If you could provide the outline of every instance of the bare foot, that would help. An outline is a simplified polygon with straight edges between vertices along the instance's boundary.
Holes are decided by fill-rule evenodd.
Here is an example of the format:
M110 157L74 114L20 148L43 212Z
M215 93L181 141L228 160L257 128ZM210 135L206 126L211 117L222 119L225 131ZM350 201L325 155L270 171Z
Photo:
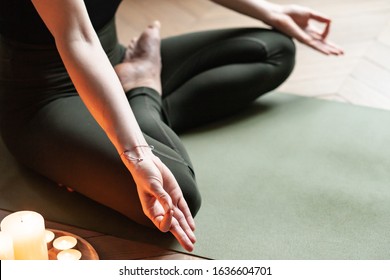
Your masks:
M138 87L149 87L154 89L161 94L161 81L160 77L161 71L160 40L160 23L156 20L144 30L140 37L132 40L126 50L125 58L122 63L118 64L114 68L118 76L125 91L126 92L131 89Z

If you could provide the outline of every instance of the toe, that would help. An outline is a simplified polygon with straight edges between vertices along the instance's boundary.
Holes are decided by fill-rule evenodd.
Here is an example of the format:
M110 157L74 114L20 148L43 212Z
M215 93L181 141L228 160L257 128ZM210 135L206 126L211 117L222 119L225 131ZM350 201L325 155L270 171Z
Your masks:
M156 20L157 21L153 21L151 25L148 27L155 28L159 29L161 26L161 25L160 21Z

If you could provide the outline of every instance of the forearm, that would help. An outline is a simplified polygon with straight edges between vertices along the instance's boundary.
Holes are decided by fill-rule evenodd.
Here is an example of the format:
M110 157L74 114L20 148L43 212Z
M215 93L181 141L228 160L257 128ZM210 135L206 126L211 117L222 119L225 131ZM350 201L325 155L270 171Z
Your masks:
M282 6L263 0L210 0L213 2L242 14L246 15L253 18L261 21L267 24L272 25L273 17L273 13L276 12L280 13L282 10Z
M100 44L96 35L96 38L83 39L72 40L71 42L58 40L56 41L58 49L69 74L80 96L93 116L106 133L118 151L119 152L129 149L137 145L142 145L146 144L145 140L140 129L127 100L119 80Z

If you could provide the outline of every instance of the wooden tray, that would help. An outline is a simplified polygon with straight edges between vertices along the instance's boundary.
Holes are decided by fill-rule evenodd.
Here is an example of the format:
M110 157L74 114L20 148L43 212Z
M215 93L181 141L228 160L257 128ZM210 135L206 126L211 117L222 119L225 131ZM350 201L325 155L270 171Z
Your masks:
M77 244L74 249L76 249L80 251L82 255L80 260L99 260L99 257L97 253L90 243L88 242L84 239L79 236L75 235L75 234L60 230L52 229L46 229L51 231L55 234L55 238L53 239L63 236L71 236L77 239ZM57 256L58 250L54 248L50 248L48 251L49 256L49 260L57 260Z

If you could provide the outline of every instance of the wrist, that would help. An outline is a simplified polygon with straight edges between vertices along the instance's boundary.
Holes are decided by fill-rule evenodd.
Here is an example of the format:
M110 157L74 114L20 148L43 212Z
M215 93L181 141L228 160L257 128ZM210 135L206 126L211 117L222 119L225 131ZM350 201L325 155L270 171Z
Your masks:
M264 1L262 5L259 9L259 15L258 19L262 21L268 25L273 27L280 17L280 15L284 13L285 11L285 6L287 5L283 5L266 1Z
M147 158L153 155L152 151L154 148L154 146L145 144L146 145L137 145L131 148L132 149L127 149L120 153L121 158L125 158L129 161L136 163L140 163L141 162Z

